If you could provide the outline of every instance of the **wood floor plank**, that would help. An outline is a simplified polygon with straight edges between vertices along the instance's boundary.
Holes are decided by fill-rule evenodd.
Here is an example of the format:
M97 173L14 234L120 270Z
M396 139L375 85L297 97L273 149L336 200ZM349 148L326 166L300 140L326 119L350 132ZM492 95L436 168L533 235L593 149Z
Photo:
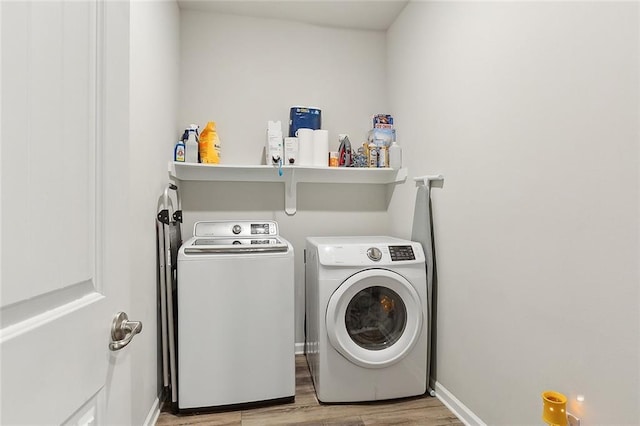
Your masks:
M282 425L315 426L359 426L380 425L459 426L463 425L438 399L428 396L385 401L349 404L324 404L318 402L310 373L304 356L299 354L296 358L296 391L295 402L291 403L229 412L183 416L177 416L167 412L161 412L157 426L184 426L188 425L203 426L259 426Z
M431 407L428 409L404 409L400 406L398 410L380 412L375 415L362 415L363 422L366 426L375 425L383 425L387 426L396 425L420 425L439 426L462 425L464 424L443 405L438 407Z
M364 424L359 415L361 411L353 408L340 408L333 406L322 406L284 407L277 409L260 412L243 412L242 421L242 426L279 425L298 425L302 424L333 425L338 425L338 424L363 426Z
M188 425L207 426L242 426L241 417L242 413L239 411L234 412L216 413L205 414L185 415L178 416L168 412L162 412L160 415L156 424L158 426L184 426Z

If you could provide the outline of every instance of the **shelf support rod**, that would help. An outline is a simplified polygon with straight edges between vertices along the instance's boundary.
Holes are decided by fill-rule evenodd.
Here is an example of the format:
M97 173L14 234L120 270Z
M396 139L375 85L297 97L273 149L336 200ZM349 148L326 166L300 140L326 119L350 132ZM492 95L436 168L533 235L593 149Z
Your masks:
M289 216L295 215L297 208L297 182L295 174L295 169L291 169L291 173L285 178L285 211Z

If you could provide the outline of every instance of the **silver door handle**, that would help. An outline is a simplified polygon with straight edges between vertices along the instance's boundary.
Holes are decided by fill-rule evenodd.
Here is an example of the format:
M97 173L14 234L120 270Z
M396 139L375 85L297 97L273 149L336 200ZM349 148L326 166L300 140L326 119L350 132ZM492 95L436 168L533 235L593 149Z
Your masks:
M126 313L122 312L118 312L112 321L111 334L112 342L109 343L109 349L112 351L116 351L121 349L128 345L135 335L142 331L142 322L136 321L129 321Z

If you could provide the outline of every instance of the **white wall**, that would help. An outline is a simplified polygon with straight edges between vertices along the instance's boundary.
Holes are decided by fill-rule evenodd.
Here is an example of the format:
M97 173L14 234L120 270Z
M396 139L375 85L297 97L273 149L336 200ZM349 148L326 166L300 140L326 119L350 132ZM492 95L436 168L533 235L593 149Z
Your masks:
M340 30L278 20L243 17L182 10L181 15L181 74L179 118L184 126L196 121L202 128L209 119L217 122L222 144L222 162L228 164L262 164L267 120L282 120L283 132L288 132L289 108L294 105L312 105L322 109L323 128L330 130L330 145L337 150L339 133L348 133L354 142L362 142L370 126L370 115L387 108L385 61L385 33L380 31Z
M130 252L133 257L131 264L131 306L129 318L143 322L144 328L142 333L136 337L131 351L133 376L131 389L134 400L131 416L132 424L143 424L158 394L158 362L156 285L157 281L155 217L158 211L158 198L168 182L167 167L168 155L175 142L172 136L178 131L177 118L178 114L179 10L175 1L159 1L149 2L133 1L131 5L131 70L130 93L131 99L130 144L130 196L132 213L129 222L122 226L129 226L132 234Z
M570 397L569 410L583 418L583 425L636 425L640 422L639 217L639 5L634 2L411 2L388 32L390 102L402 137L406 163L414 175L444 173L444 188L432 191L439 284L438 316L437 380L486 423L492 425L541 424L541 391L554 388ZM394 193L390 209L393 220L392 232L408 236L415 189L405 184ZM574 397L584 394L585 402L579 405Z
M283 21L223 15L183 10L181 14L181 59L179 119L183 127L193 122L203 126L209 120L216 121L222 145L222 162L226 164L262 164L267 120L282 120L283 131L288 132L289 107L296 105L312 105L322 109L323 128L329 130L331 149L338 149L338 133L348 133L355 145L364 141L372 113L387 112L385 61L385 32L341 30ZM212 219L274 219L278 221L281 235L293 243L296 254L296 342L303 343L304 289L304 268L303 259L304 239L310 235L387 234L388 225L386 188L367 185L341 185L303 184L298 187L297 213L291 217L284 213L284 185L268 183L182 182L181 187L185 215L184 234L190 237L194 221Z

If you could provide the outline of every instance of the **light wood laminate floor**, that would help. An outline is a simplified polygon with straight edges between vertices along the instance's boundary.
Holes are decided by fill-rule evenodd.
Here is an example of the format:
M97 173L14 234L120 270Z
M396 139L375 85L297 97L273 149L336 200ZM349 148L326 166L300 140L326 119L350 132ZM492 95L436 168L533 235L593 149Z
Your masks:
M338 425L345 426L368 425L420 425L424 426L463 425L437 398L426 396L388 401L351 404L320 404L316 398L312 381L304 355L297 355L296 360L296 389L295 402L286 404L228 412L178 416L162 411L157 422L157 426L169 426L188 425L207 426L238 425L246 426L253 425L261 426L268 425Z

